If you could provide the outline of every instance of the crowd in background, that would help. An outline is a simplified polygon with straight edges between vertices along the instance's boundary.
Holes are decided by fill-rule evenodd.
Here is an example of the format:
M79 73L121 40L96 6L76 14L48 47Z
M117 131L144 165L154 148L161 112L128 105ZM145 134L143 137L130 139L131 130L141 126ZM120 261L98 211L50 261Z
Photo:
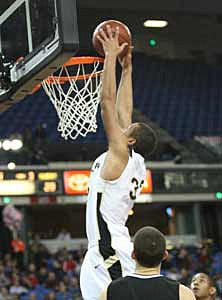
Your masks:
M66 248L60 249L55 253L51 253L40 241L31 243L29 247L29 258L26 266L17 254L9 254L1 255L0 266L0 300L78 300L82 299L79 284L79 277L81 264L84 254L84 250L72 251L68 251ZM212 243L203 243L200 248L194 248L196 247L175 249L170 250L167 260L163 263L162 272L167 276L189 286L192 275L198 272L207 272L214 280L218 295L218 299L222 299L222 251L214 247Z

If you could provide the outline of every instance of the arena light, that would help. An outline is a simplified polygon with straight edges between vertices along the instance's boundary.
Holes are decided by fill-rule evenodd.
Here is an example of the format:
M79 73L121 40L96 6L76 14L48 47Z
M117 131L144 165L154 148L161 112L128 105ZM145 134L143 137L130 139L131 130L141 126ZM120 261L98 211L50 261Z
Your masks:
M2 146L3 150L8 151L11 149L11 141L9 140L5 140L2 142Z
M216 198L220 200L222 199L222 192L217 192L216 194Z
M151 47L155 47L157 45L157 41L155 39L151 39L149 40L149 44Z
M15 151L16 151L22 148L23 147L23 143L22 140L18 139L13 139L11 142L11 149Z
M11 198L9 197L4 197L3 196L2 201L4 204L9 204L11 202Z
M2 141L0 141L0 150L2 147Z
M16 165L14 162L9 162L8 165L8 169L11 170L15 169Z
M149 27L154 28L163 28L167 26L168 25L168 21L164 20L147 20L143 23L144 27L151 28Z

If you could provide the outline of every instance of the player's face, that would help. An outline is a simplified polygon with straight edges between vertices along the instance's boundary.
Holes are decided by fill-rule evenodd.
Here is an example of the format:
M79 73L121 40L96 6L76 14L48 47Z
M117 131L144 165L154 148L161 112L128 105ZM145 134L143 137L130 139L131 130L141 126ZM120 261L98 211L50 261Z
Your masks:
M210 284L208 276L204 274L200 273L201 274L196 274L192 279L191 284L191 288L197 300L198 299L205 299L206 297L210 297Z

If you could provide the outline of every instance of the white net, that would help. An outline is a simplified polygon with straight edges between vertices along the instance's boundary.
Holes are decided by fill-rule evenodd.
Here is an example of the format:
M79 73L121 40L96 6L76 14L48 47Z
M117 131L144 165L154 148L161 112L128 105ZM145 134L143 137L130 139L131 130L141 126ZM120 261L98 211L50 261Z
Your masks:
M57 76L50 76L47 80L43 81L42 85L46 93L49 97L55 108L59 119L58 130L64 139L76 139L79 135L85 137L88 132L96 132L97 128L96 116L100 99L101 79L103 63L103 60L99 58L86 58L86 60L78 62L78 57L74 64L64 65ZM73 77L70 73L76 74Z

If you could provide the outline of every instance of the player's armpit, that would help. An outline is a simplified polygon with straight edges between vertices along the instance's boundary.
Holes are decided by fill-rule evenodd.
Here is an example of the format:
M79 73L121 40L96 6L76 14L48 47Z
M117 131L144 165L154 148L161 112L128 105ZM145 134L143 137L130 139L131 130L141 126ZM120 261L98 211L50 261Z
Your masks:
M107 289L106 289L102 291L99 298L101 300L107 300Z
M127 145L123 145L111 143L111 145L109 145L109 148L103 165L100 174L103 179L106 180L110 181L115 180L119 178L123 172L128 162L129 158L128 146Z
M194 300L196 299L192 291L187 287L181 284L180 283L179 290L179 299L182 300Z

